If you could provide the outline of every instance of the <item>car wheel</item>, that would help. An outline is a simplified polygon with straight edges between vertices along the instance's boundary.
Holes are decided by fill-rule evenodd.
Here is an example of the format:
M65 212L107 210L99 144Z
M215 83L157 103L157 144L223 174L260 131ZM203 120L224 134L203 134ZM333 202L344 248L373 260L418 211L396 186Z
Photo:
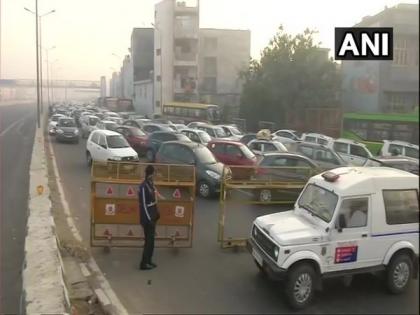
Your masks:
M259 198L260 202L262 202L266 203L271 202L272 198L271 190L264 189L260 191Z
M286 283L286 293L290 306L295 309L302 309L309 305L313 298L314 294L316 276L315 272L313 268L310 264L306 263L302 263L294 267L289 271Z
M91 167L93 162L91 155L88 151L86 154L87 163L89 167Z
M147 150L146 155L146 159L147 157L148 162L154 162L154 154L152 150Z
M399 294L405 291L409 284L410 280L412 276L413 264L411 258L406 254L398 254L394 257L393 257L388 266L386 271L386 275L387 287L390 292L394 294Z
M203 181L200 181L198 185L198 192L200 196L200 197L205 198L209 198L213 193L211 187L207 182Z

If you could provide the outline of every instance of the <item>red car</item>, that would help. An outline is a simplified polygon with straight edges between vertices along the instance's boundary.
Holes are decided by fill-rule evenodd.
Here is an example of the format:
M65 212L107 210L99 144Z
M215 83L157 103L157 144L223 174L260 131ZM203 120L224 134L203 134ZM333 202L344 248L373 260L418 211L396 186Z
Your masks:
M244 144L240 142L231 141L225 140L215 140L209 142L207 146L212 153L219 161L227 165L248 165L252 166L257 164L257 156Z
M115 131L123 135L124 137L133 149L137 152L139 156L141 156L145 155L147 148L147 140L148 136L141 130L139 128L128 126L119 126Z

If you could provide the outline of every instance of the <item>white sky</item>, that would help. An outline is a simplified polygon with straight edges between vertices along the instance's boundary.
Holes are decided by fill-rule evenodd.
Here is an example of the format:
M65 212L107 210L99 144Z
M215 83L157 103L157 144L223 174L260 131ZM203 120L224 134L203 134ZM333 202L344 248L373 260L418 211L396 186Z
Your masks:
M111 67L119 69L123 61L116 57L112 53L122 56L128 53L132 28L137 27L149 27L154 18L154 5L159 0L39 0L39 15L55 8L56 12L42 19L42 39L44 47L56 46L49 54L50 62L54 62L52 68L53 78L62 79L75 79L98 80L101 75L109 76L112 71ZM386 6L392 6L403 1L392 0L229 0L201 0L200 19L200 27L243 29L251 30L251 56L257 58L270 39L275 33L278 26L283 24L287 32L294 34L302 31L307 27L320 31L317 39L330 49L334 49L334 27L342 27L351 26L360 21L364 16L377 14ZM2 33L2 61L1 78L35 78L35 24L34 15L24 10L24 6L34 11L35 0L0 0L2 9L1 15ZM418 0L404 0L403 3L418 3Z

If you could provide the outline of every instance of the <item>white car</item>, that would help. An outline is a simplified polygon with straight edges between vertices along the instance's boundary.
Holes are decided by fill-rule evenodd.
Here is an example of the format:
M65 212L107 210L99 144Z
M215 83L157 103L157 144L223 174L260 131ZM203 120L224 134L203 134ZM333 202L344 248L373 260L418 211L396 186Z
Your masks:
M272 136L283 138L287 138L294 141L300 141L301 139L297 131L293 130L285 129L281 129L283 130L278 130L272 134L274 135Z
M330 277L345 277L350 281L352 275L363 273L382 273L389 291L395 294L406 291L411 278L417 277L419 248L419 185L418 176L397 169L377 167L343 167L311 177L295 204L293 210L258 217L253 224L248 247L260 271L274 279L285 280L284 288L289 302L293 308L302 308L308 305L313 298L315 290L322 288L322 279Z
M48 124L48 131L50 135L55 135L56 133L56 127L58 122L60 118L66 117L65 115L61 114L55 114L53 115L52 115Z
M86 156L87 162L90 167L93 161L107 162L108 161L122 161L129 162L138 161L138 154L130 146L124 137L120 134L116 132L107 130L94 130L90 135L87 141L86 148Z
M255 154L260 155L267 153L277 152L281 153L288 152L287 148L280 142L276 141L264 140L255 139L250 141L247 145L250 150Z
M383 140L384 144L379 154L381 156L394 156L399 155L419 159L419 146L414 144L409 143L404 141L400 141L394 140L395 141L387 140Z
M327 146L333 141L333 138L319 133L303 133L301 137L301 141L312 143L315 143Z
M91 115L85 115L80 118L81 130L82 138L87 138L92 131L96 129L96 125L100 120L97 116Z
M188 137L191 141L202 144L206 146L212 139L206 131L195 129L189 129L188 128L180 130L180 132Z
M342 159L350 165L359 166L363 166L366 162L367 159L373 158L372 154L364 144L356 141L347 139L340 138L332 141L328 146L333 149Z
M228 137L229 137L233 140L239 141L243 136L243 134L236 126L232 125L217 125L219 126L224 130Z

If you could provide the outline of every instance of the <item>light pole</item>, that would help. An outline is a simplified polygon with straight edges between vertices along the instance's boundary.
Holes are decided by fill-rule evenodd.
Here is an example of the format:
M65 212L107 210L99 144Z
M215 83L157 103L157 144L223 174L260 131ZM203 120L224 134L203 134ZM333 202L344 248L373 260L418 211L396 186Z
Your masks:
M46 56L47 70L47 91L48 103L48 107L50 107L51 106L50 101L50 90L51 80L50 82L51 77L50 76L49 53L50 50L55 49L55 46L53 46L49 48L44 48L46 52Z
M58 62L59 60L57 59L52 62L51 63L50 68L50 72L51 90L51 101L54 102L54 85L53 68L54 64ZM64 83L65 85L65 100L67 100L67 88L66 84L68 83ZM60 68L56 68L55 70L62 69Z
M159 33L159 39L160 59L160 111L162 114L163 98L163 59L162 40L162 32L160 28L156 25L153 23L150 24L154 27L155 31L156 29ZM154 82L155 81L155 77L153 81ZM155 108L156 104L154 104L154 106Z
M33 14L38 18L39 28L39 60L40 58L39 64L40 70L39 68L39 73L40 87L41 85L40 92L40 99L41 107L40 111L42 115L43 112L43 82L42 73L43 75L42 66L43 62L42 57L42 25L41 20L42 22L42 17L44 17L55 12L55 10L52 10L41 15L39 15L31 10L25 7L24 8L25 10Z

